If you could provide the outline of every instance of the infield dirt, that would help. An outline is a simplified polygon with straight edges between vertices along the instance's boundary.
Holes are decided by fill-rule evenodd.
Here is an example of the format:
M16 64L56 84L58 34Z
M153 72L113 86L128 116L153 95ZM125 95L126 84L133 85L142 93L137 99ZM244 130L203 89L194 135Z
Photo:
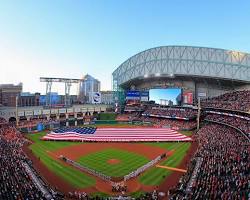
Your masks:
M106 161L108 162L107 163L112 165L119 164L121 161L118 159L110 159Z
M153 146L137 143L86 143L82 144L71 146L66 147L53 152L53 154L57 155L58 156L62 155L68 158L76 161L77 160L81 157L89 154L92 153L98 152L106 149L111 148L119 149L139 154L139 155L143 155L149 159L151 160L162 154L166 153L168 152L164 149L159 147Z

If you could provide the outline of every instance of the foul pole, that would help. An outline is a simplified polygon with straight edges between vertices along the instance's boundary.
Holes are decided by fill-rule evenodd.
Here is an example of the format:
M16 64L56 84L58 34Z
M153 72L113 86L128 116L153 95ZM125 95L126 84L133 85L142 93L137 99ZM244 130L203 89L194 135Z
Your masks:
M18 113L18 94L16 97L16 126L17 128L19 124Z
M201 109L200 102L200 98L198 98L198 108L197 121L197 132L199 130L200 126L200 115Z

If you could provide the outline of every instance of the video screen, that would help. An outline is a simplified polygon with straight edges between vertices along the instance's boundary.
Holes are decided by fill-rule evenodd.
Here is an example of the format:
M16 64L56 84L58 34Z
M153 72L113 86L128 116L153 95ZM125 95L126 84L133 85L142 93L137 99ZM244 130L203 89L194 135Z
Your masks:
M169 106L176 105L180 105L181 101L182 89L176 88L170 88L166 89L150 89L149 91L149 95L150 101L155 101L156 104L166 105Z

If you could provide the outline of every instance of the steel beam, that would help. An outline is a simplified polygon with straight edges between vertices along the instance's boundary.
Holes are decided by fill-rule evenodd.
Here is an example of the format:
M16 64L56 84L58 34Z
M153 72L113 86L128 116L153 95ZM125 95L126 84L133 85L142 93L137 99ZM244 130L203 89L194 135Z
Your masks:
M70 104L70 88L73 82L74 83L78 83L82 80L81 79L77 79L63 78L58 78L44 77L40 77L40 82L46 82L46 106L51 106L51 91L52 83L54 82L58 82L65 83L65 98L64 100L65 106L69 106Z

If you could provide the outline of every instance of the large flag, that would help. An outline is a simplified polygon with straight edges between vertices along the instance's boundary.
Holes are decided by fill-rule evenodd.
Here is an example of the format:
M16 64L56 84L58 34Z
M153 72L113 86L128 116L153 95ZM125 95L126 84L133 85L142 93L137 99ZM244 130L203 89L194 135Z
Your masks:
M99 128L86 127L82 128L73 128L59 129L51 132L42 138L43 140L78 141L85 141L108 142L151 142L162 141L160 142L167 141L191 141L193 140L189 137L177 132L177 131L167 128Z

